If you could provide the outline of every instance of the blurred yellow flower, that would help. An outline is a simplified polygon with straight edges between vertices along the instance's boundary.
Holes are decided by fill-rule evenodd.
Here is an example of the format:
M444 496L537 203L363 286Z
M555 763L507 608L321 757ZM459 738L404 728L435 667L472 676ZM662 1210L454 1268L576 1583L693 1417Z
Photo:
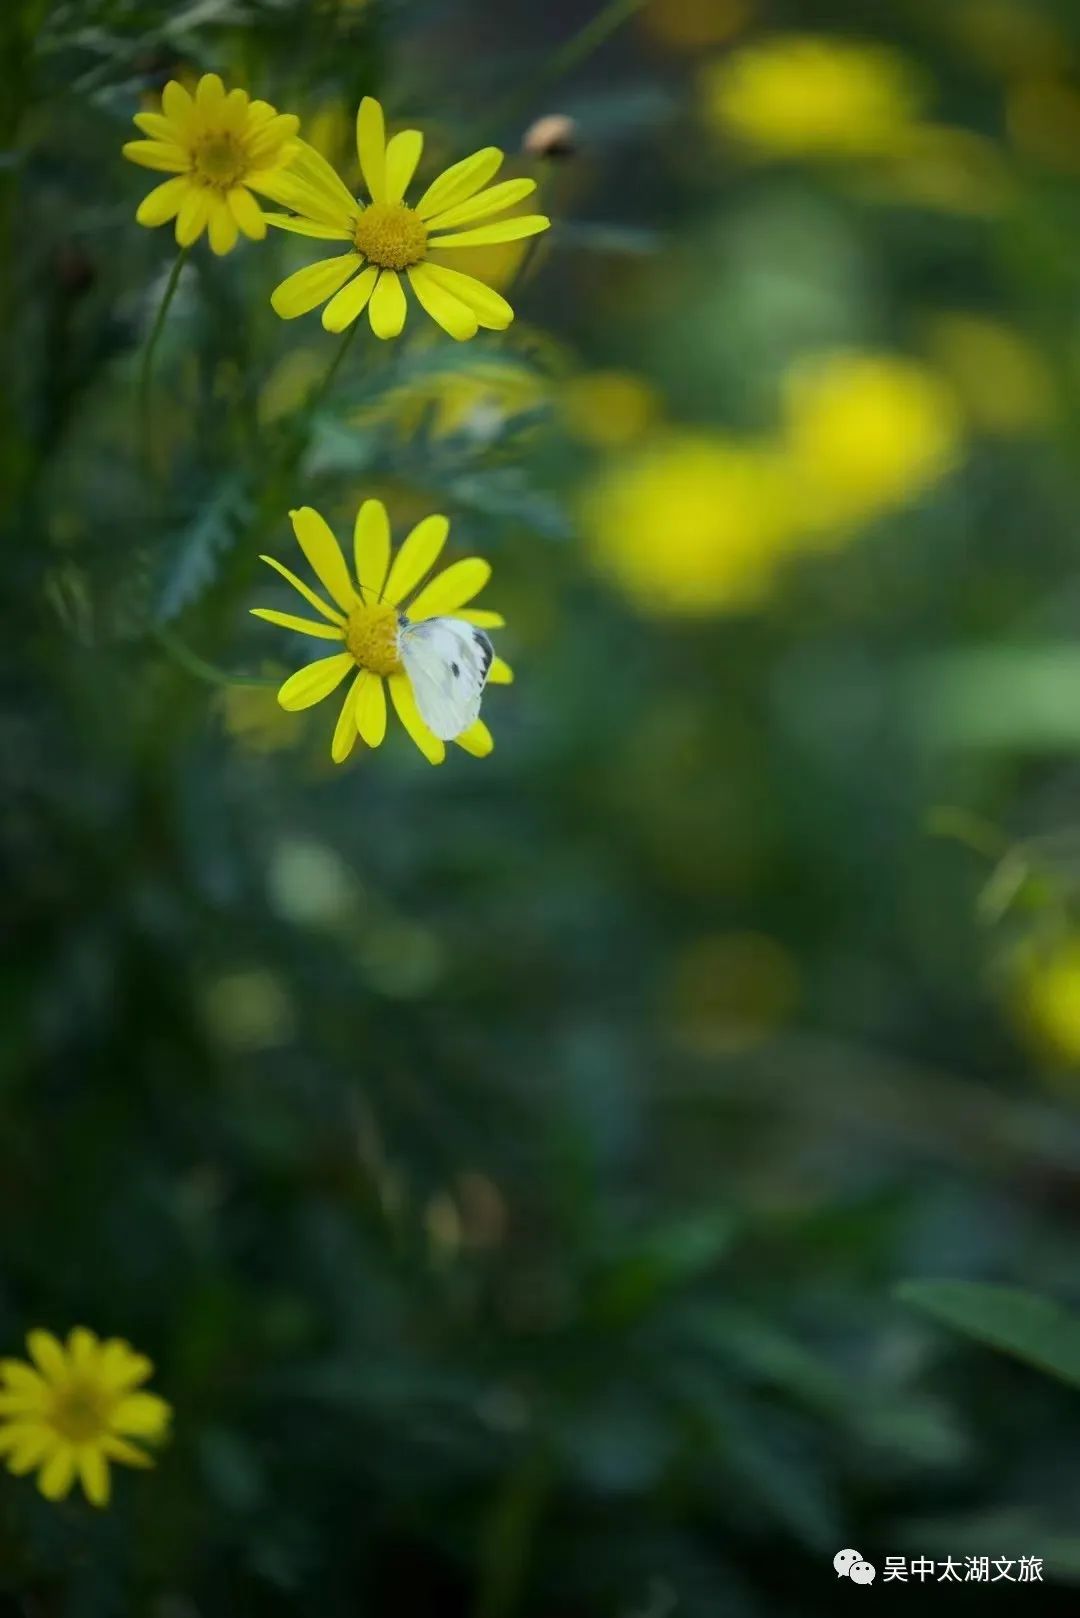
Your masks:
M563 408L570 430L580 439L603 448L615 448L636 440L653 424L659 413L659 403L655 391L643 377L623 371L595 371L573 378L565 384L562 395Z
M985 432L1004 436L1021 435L1044 428L1052 414L1054 391L1050 371L1037 350L1018 333L1000 321L959 311L939 314L931 321L928 333L929 348L942 373L947 376L974 425Z
M787 377L785 391L785 438L791 481L797 495L801 520L810 530L832 530L871 519L919 495L945 475L958 460L962 449L962 422L957 402L946 384L928 368L911 359L885 353L837 351L800 364Z
M146 195L136 213L137 223L155 228L175 218L175 236L180 247L190 246L207 230L212 251L224 255L236 245L239 233L258 241L266 234L265 217L252 191L270 195L273 178L291 158L300 121L293 114L279 114L267 101L251 101L246 90L234 89L226 94L221 78L212 72L200 78L193 95L174 79L164 86L161 112L139 112L133 120L148 138L125 143L122 154L142 166L172 175Z
M291 746L296 741L295 730L277 703L274 691L270 687L236 683L223 689L217 696L224 728L240 745L257 754L268 754ZM264 672L269 674L271 665L264 665Z
M1080 1068L1080 933L1073 932L1049 944L1029 944L1019 952L1014 963L1011 990L1011 1009L1018 1028L1043 1059L1072 1068Z
M309 506L290 513L296 538L313 572L333 602L332 607L286 567L269 556L261 557L322 616L324 623L265 608L251 609L255 616L304 635L340 643L344 650L307 665L284 682L277 695L281 706L291 713L308 708L332 693L353 670L357 671L342 707L332 740L331 758L341 764L352 752L358 734L371 749L383 743L387 721L386 684L398 717L421 753L434 765L444 761L445 747L424 722L399 654L399 626L448 613L486 630L504 625L500 614L468 606L491 578L490 564L478 557L465 558L444 569L413 596L440 556L449 532L449 521L442 515L427 516L410 531L392 560L389 516L381 500L368 499L359 507L354 530L355 584L336 538L322 517ZM488 727L479 718L453 740L472 756L485 757L495 745ZM509 684L514 677L507 663L495 656L488 675L490 684Z
M0 1360L0 1451L10 1472L21 1475L37 1469L39 1490L48 1500L63 1500L77 1477L90 1503L103 1508L110 1498L109 1461L145 1468L154 1464L142 1445L161 1442L167 1435L172 1410L163 1398L137 1389L154 1371L151 1362L119 1338L102 1340L83 1326L71 1330L65 1348L51 1332L35 1328L26 1337L32 1364L16 1359Z
M782 34L747 46L708 65L703 77L704 114L719 131L767 157L848 158L882 153L906 138L919 116L922 99L917 78L906 58L887 47L846 39Z
M348 251L297 271L276 288L271 303L281 318L292 319L325 304L321 320L326 330L341 332L366 309L374 335L386 339L398 336L404 327L407 311L402 271L422 307L440 327L457 340L472 338L480 327L504 330L514 318L510 304L483 282L450 267L432 254L520 240L546 230L551 221L537 214L493 220L535 191L535 181L524 177L488 186L503 162L503 152L487 147L449 168L431 183L413 208L403 201L420 159L424 139L418 130L403 130L387 141L381 103L365 96L357 115L357 152L370 202L359 204L332 167L310 146L301 142L289 174L276 188L275 196L292 214L270 216L270 223L305 236L348 244Z
M752 608L770 592L778 563L788 550L793 526L775 455L769 449L702 432L675 431L614 459L583 498L583 519L597 563L644 611L691 615Z

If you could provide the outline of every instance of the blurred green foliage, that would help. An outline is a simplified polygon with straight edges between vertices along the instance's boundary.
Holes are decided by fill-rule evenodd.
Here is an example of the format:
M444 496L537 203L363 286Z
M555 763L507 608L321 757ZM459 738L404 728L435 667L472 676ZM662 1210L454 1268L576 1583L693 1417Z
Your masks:
M1080 167L1080 20L1066 0L927 5L652 3L557 81L544 71L591 10L395 0L12 0L4 12L0 451L6 501L0 823L7 942L0 1041L0 1349L16 1355L31 1325L121 1333L154 1358L176 1433L154 1472L121 1477L110 1513L44 1502L25 1478L0 1485L0 1589L19 1618L302 1613L677 1618L832 1612L834 1553L1040 1555L1063 1613L1080 1570L1074 1351L1047 1347L1053 1307L993 1285L1077 1304L1080 999L1076 878ZM118 150L168 77L212 69L298 114L347 168L351 111L365 92L428 133L426 172L492 137L539 179L552 239L500 267L518 323L457 348L418 321L399 345L361 336L315 410L303 408L336 352L317 320L278 322L268 292L310 253L293 238L191 259L157 353L147 470L135 408L138 359L173 259L169 237L132 221L145 182ZM396 521L446 510L458 554L488 554L518 683L485 699L497 751L430 770L402 735L334 770L328 713L281 715L271 689L299 653L245 610L276 598L257 574L260 550L288 557L287 507L310 502L346 531L361 497L386 497ZM715 90L717 63L788 29L863 39L903 56L920 88L896 139L760 152ZM731 466L764 454L784 516L761 527L753 582L715 566ZM846 354L871 356L876 392L826 405L792 378ZM576 119L577 155L548 161L518 152L526 125L553 110ZM636 478L657 515L596 533L595 492ZM685 438L707 445L700 481L654 477ZM678 566L690 586L667 599L649 582ZM976 1611L986 1592L956 1588L950 1610Z

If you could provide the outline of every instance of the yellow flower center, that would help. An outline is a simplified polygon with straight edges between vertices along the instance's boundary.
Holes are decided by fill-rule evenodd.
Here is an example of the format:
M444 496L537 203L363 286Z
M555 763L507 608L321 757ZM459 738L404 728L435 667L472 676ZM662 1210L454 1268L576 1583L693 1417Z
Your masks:
M398 650L398 615L395 609L384 601L372 605L358 604L349 615L345 632L345 644L358 666L381 676L388 676L399 671L401 666Z
M193 151L194 174L204 185L227 190L243 178L248 166L246 154L241 143L235 135L227 132L219 132L206 135L197 142Z
M84 1443L101 1437L106 1430L112 1401L110 1395L93 1382L73 1381L56 1391L51 1416L52 1425L59 1434L70 1442L76 1444Z
M426 256L427 230L419 215L413 210L399 203L373 203L359 214L354 227L355 247L372 263L386 269L402 270L422 260Z

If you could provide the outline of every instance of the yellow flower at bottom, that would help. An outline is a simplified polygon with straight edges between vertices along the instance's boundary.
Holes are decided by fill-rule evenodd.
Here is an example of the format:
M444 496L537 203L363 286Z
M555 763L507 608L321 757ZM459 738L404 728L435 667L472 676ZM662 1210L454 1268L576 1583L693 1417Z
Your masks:
M266 235L265 217L252 191L266 192L275 174L293 155L300 120L292 114L279 114L267 101L251 100L243 89L226 90L218 74L206 74L199 80L193 97L179 82L170 81L163 91L161 112L136 113L134 122L148 138L125 143L122 154L144 167L173 175L145 196L136 213L137 223L154 228L176 218L175 233L179 246L190 246L208 229L211 249L217 254L226 254L236 245L239 233L258 241Z
M37 1469L39 1490L48 1500L64 1499L77 1477L90 1503L103 1508L110 1496L109 1461L145 1468L154 1464L140 1444L160 1442L167 1434L172 1411L165 1399L137 1389L152 1373L152 1363L119 1338L102 1340L82 1326L70 1332L65 1348L51 1332L39 1329L29 1332L26 1342L33 1364L14 1359L0 1360L0 1451L10 1472L20 1475Z
M346 245L347 250L295 272L275 289L271 302L279 317L290 320L325 304L321 320L327 331L342 332L366 309L373 333L382 340L399 336L408 314L404 280L426 313L453 338L466 341L483 328L503 331L514 319L511 305L482 281L442 262L440 253L523 240L547 229L551 221L538 214L498 218L535 191L535 181L526 177L489 184L503 163L503 153L494 146L482 149L442 172L412 206L404 200L423 152L422 132L407 129L386 140L383 110L378 100L365 96L357 113L357 152L369 202L358 202L323 156L301 141L288 174L275 183L274 195L293 215L268 215L270 224L297 234Z
M705 433L674 431L648 443L640 452L619 455L585 497L583 516L597 562L644 610L662 614L697 615L755 607L771 590L777 565L789 549L792 525L778 459L768 449Z
M397 648L400 625L448 614L485 629L503 626L504 619L495 612L468 606L490 580L491 565L479 557L463 558L440 572L413 596L438 559L448 537L449 521L435 514L417 523L392 557L389 518L383 502L371 498L361 505L354 526L355 583L336 538L320 514L308 506L289 513L296 537L315 576L335 605L331 606L285 566L267 555L261 558L290 584L326 621L322 622L266 608L251 608L254 616L313 638L337 642L343 650L308 665L283 682L277 700L288 712L309 708L333 692L352 671L356 671L341 709L330 750L335 764L345 761L359 736L372 749L383 743L387 720L386 686L400 720L422 754L433 764L444 762L446 745L424 724ZM473 756L485 757L495 745L487 726L480 719L453 740ZM495 656L488 675L489 684L509 684L514 676L506 662Z

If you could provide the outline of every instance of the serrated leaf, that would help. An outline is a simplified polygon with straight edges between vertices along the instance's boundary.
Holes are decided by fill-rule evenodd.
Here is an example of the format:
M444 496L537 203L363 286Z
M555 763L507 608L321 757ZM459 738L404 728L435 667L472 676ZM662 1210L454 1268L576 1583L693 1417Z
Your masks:
M155 617L159 623L169 623L202 595L218 575L222 559L233 546L240 526L250 514L250 499L243 479L237 475L224 481L191 522L173 540L160 587Z
M898 1298L966 1336L1011 1355L1074 1386L1080 1386L1080 1316L1072 1314L1053 1301L1022 1290L988 1284L957 1281L911 1281L897 1287Z

